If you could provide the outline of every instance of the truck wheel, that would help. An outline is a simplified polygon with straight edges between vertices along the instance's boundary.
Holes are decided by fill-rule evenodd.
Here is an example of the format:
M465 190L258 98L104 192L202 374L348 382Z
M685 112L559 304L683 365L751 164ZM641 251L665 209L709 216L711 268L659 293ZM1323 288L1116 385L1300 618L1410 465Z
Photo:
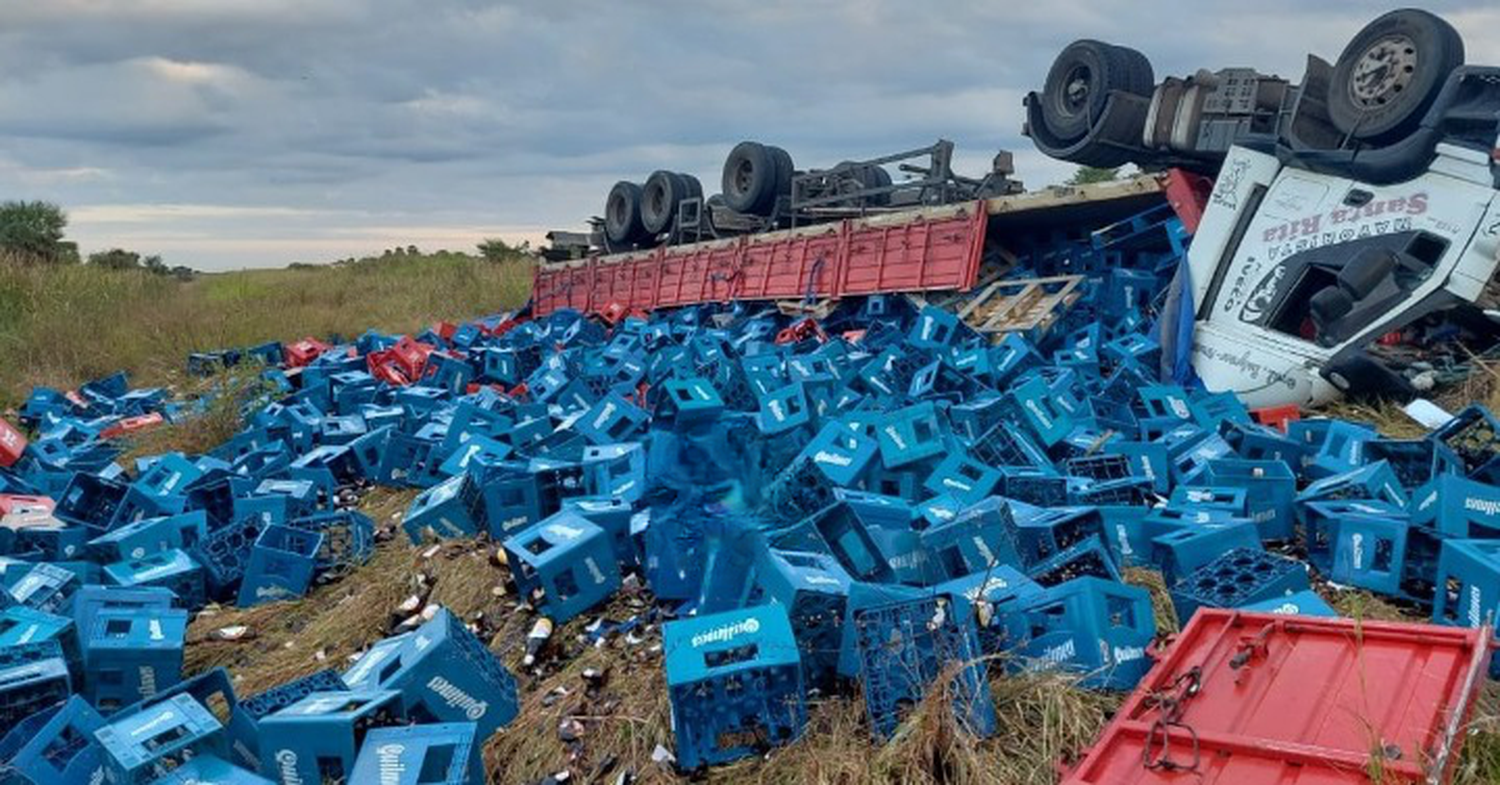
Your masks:
M766 146L747 140L735 146L724 163L721 185L726 204L734 211L747 214L763 215L769 212L774 202L780 177L774 156Z
M790 195L792 190L792 179L796 173L794 167L793 159L787 151L777 146L769 146L768 150L775 161L777 169L777 182L775 196ZM772 198L772 207L776 198Z
M1383 145L1398 141L1415 130L1453 70L1464 63L1464 47L1460 34L1442 19L1424 10L1404 9L1384 14L1365 27L1350 41L1336 63L1330 83L1327 106L1331 121L1340 132L1362 141Z
M1128 90L1132 87L1131 66L1116 47L1094 40L1080 40L1071 44L1060 53L1049 70L1041 97L1042 115L1050 130L1061 139L1075 139L1087 133L1095 119L1100 117L1110 90Z
M1137 95L1150 96L1155 88L1154 70L1148 58L1142 53L1132 48L1115 45L1110 45L1125 68L1124 90Z
M604 216L606 237L611 244L620 245L635 243L645 235L641 212L642 200L642 189L640 185L626 181L620 181L613 186L607 197Z
M689 186L684 175L659 169L648 178L641 193L641 222L646 232L653 235L659 234L670 229L677 212L679 203L690 196Z

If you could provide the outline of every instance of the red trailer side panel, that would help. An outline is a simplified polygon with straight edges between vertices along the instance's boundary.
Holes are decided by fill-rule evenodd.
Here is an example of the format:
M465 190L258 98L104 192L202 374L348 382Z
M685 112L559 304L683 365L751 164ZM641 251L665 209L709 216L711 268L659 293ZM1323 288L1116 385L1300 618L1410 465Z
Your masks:
M1450 771L1463 738L1462 727L1487 668L1491 630L1275 615L1208 609L1200 611L1140 685L1064 783L1068 785L1178 785L1186 775L1197 785L1270 785L1284 783L1369 783L1369 772L1380 768L1391 782L1422 782ZM1178 715L1172 718L1154 696L1179 695L1197 672L1197 692L1182 699ZM1145 760L1163 760L1163 740L1171 742L1165 759L1196 772L1146 767Z
M867 219L854 223L849 234L848 253L840 283L841 295L859 295L898 291L919 291L970 288L974 283L981 259L987 213L970 204L952 215L927 217L895 224L883 219Z

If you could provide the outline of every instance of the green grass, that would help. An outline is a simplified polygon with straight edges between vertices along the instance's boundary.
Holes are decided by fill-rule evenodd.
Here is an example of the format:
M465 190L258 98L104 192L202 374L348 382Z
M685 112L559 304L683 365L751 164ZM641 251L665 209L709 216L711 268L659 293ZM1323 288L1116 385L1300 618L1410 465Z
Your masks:
M439 320L463 320L521 305L529 294L532 270L524 257L494 263L463 254L441 253L370 258L348 265L206 274L187 282L136 271L109 271L86 265L35 266L0 257L0 367L7 369L0 383L0 403L15 405L37 384L66 388L119 369L129 371L135 384L169 384L178 380L189 352L333 334L351 337L371 328L391 332L416 331Z

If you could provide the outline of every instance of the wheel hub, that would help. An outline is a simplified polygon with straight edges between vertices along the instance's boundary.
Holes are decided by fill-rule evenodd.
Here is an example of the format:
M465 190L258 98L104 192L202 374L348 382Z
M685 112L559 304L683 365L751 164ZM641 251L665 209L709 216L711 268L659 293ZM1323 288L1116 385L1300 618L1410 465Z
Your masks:
M749 190L753 173L753 165L747 160L742 160L736 168L735 173L734 182L737 190L742 193Z
M1080 65L1070 71L1065 82L1064 98L1066 107L1073 112L1081 111L1088 102L1091 89L1092 74L1088 67Z
M1375 108L1389 103L1409 86L1415 74L1417 63L1417 49L1414 41L1405 36L1394 35L1379 39L1370 45L1354 64L1348 87L1352 100L1356 105L1366 108Z

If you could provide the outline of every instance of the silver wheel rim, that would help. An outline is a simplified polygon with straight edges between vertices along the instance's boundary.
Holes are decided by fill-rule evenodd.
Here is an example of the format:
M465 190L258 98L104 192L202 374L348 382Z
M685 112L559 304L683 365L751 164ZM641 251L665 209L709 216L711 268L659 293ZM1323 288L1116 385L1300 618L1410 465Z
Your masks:
M1360 55L1351 72L1348 87L1351 99L1358 106L1368 109L1378 108L1387 104L1408 88L1414 77L1418 60L1417 48L1413 40L1403 35L1391 35L1376 40Z

